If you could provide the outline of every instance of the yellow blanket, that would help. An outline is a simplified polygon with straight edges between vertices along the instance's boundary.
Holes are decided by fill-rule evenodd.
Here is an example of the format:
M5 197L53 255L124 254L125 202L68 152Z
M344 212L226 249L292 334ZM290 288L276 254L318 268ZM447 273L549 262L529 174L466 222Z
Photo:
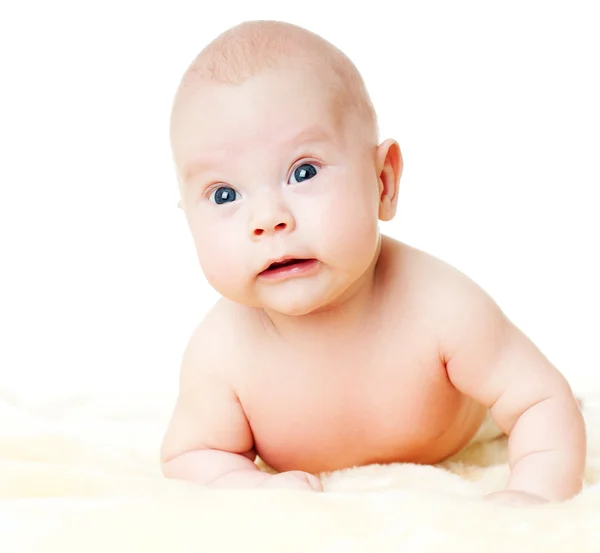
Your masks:
M103 552L160 553L224 551L264 552L465 552L600 552L600 442L600 398L584 398L584 411L588 425L589 447L586 490L569 502L538 507L512 508L481 502L482 494L502 487L508 475L505 438L474 446L440 467L408 465L370 466L323 475L325 494L286 490L205 490L190 484L162 479L157 453L174 398L166 396L91 396L32 403L0 391L0 553L40 552L81 553Z

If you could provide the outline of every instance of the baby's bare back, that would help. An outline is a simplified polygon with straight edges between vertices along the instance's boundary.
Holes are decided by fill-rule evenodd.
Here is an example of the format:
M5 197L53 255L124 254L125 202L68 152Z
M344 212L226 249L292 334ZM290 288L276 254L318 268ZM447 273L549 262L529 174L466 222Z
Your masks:
M244 338L237 342L237 355L247 361L229 376L252 431L255 451L263 461L278 471L301 470L314 473L373 463L405 462L434 463L445 459L467 444L482 422L486 410L455 389L449 381L439 347L433 306L428 304L427 279L421 278L429 268L424 266L433 261L424 254L396 242L385 240L381 254L377 285L384 291L374 303L371 314L358 328L341 330L332 334L304 334L294 340L284 339L272 332L256 314L237 312L237 324L245 325Z

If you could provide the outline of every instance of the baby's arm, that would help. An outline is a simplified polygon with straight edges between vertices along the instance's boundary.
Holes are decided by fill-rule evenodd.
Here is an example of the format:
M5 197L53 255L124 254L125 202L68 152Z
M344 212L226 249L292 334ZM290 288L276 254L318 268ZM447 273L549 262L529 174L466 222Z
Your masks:
M506 489L550 501L567 499L578 493L582 488L586 449L585 426L579 406L566 380L527 337L509 321L490 297L464 275L455 273L450 277L442 301L443 325L442 352L450 381L460 390L489 408L493 419L509 437L509 461L511 473Z
M320 489L320 481L314 476L298 471L273 475L260 471L254 462L253 437L250 427L239 401L222 368L231 361L228 355L232 348L220 348L220 338L228 334L219 334L217 322L205 321L193 335L183 357L181 369L179 397L161 448L161 459L163 474L168 478L187 480L211 487L281 487L307 489Z

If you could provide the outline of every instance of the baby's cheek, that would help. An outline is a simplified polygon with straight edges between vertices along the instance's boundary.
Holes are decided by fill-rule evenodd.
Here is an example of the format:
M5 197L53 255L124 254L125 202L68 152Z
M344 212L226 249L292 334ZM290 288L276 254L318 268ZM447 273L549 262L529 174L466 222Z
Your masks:
M368 199L358 194L350 194L338 202L336 207L331 207L322 216L328 228L326 235L335 242L337 248L357 254L361 250L370 247L377 234L377 217L372 208Z
M209 283L218 291L225 294L234 286L239 278L239 274L243 265L239 257L240 248L235 248L226 237L215 232L209 237L196 240L196 247L198 259L203 272Z

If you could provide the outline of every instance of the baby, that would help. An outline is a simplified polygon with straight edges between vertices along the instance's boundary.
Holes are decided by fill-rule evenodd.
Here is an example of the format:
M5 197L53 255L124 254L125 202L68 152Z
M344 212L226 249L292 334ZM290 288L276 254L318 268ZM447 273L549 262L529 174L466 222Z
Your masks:
M510 476L506 488L487 497L501 502L527 504L568 499L581 491L586 447L585 429L580 408L563 376L481 288L453 267L419 250L379 233L379 222L394 218L403 163L399 144L392 138L379 143L376 116L359 71L343 53L320 37L294 25L270 21L246 22L223 33L204 49L187 70L176 93L171 118L171 141L181 200L202 271L222 297L195 330L183 355L179 396L160 452L165 477L187 480L211 487L280 487L322 491L318 473L374 463L406 462L428 464L442 461L467 446L489 415L509 440ZM256 467L257 455L278 474L269 474Z

